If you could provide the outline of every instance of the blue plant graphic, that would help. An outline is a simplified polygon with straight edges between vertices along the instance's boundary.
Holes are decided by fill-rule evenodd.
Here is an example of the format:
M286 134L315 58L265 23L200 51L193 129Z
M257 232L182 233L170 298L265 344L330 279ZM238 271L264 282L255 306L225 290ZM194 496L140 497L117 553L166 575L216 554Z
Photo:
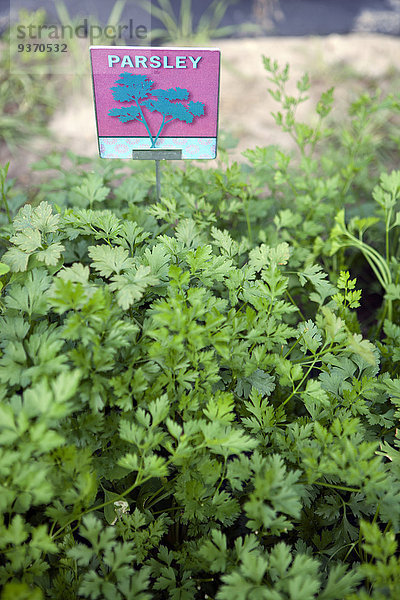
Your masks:
M134 102L134 104L124 107L111 109L108 114L117 117L123 123L136 120L144 125L151 141L151 145L153 149L165 125L175 120L183 121L191 124L195 118L204 115L204 103L190 101L186 104L180 101L188 100L189 90L177 87L165 90L161 89L152 90L154 83L144 75L136 75L128 73L122 73L120 77L116 82L117 86L111 88L114 99L119 102ZM159 112L162 116L162 121L157 134L153 137L143 111L144 107L151 112Z

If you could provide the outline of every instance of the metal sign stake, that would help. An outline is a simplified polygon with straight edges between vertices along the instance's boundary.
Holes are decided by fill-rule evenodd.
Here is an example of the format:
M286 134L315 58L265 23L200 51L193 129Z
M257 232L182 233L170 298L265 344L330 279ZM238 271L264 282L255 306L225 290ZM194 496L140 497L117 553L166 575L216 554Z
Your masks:
M160 160L182 160L182 149L163 149L149 148L151 149L135 150L132 151L132 158L138 160L154 160L156 168L156 191L157 201L160 202L161 192L161 177Z
M157 202L161 201L160 200L161 194L161 181L160 164L160 160L155 160L156 170L156 190Z

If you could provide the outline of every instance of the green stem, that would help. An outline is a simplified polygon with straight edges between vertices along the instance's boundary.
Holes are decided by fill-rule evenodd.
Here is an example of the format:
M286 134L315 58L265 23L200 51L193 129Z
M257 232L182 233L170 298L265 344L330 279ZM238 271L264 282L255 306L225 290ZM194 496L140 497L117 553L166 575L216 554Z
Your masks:
M292 345L283 357L285 359L292 351L300 341L302 338L302 336L300 336Z
M354 240L354 245L361 250L383 289L387 292L387 288L392 281L391 273L387 261L374 249L370 246L359 240L347 232L348 237ZM387 306L388 320L392 321L393 313L393 305L392 300L388 299L387 302ZM389 252L389 246L387 246L387 252Z
M236 313L236 317L238 315L240 311L248 305L248 302L247 301L243 303L237 311Z
M347 347L347 344L337 344L334 349L332 340L328 346L326 341L324 345L320 351L315 353L313 356L314 361L320 360L322 357L330 353L331 351L337 354L342 350ZM296 364L301 364L304 366L310 362L305 360L304 364L302 361L293 361L295 365Z
M280 406L281 407L285 406L289 401L297 392L301 386L308 376L315 364L317 360L314 356L314 360L307 371L303 377L300 381L298 385L294 388L292 392L288 397Z
M375 337L378 338L384 323L386 316L388 312L388 303L385 303L381 318L380 318L378 323L377 326Z
M217 487L216 492L218 492L225 478L226 472L226 457L224 457L224 462L222 472L221 474L219 483Z
M54 521L50 529L49 535L51 536L49 537L52 537L54 530L54 529L56 525L56 521Z
M163 499L169 496L174 492L170 491L165 491L165 487L161 486L157 491L147 498L143 504L144 509L145 508L149 508L149 509L154 505L161 501ZM173 483L178 477L178 475L172 479L168 481L169 484Z
M162 509L162 510L157 511L153 511L152 513L153 517L155 515L161 514L172 511L183 510L184 508L184 506L173 506L171 507Z
M385 216L386 242L386 263L389 264L390 260L390 245L389 232L390 224L392 213L392 209L390 209L386 212L385 210Z
M152 476L149 476L142 479L137 476L135 482L126 490L122 493L110 500L90 508L84 511L77 516L71 519L55 533L52 537L54 539L58 538L61 532L65 529L73 522L78 520L80 521L83 516L87 514L105 507L109 505L114 503L115 501L124 497L134 490L138 486L143 484L152 478ZM170 460L166 461L166 466L171 462L171 458Z
M367 259L367 255L373 260L376 266L380 270L380 275L374 270L377 277L383 288L386 289L386 287L391 281L391 274L388 266L382 255L373 248L364 242L359 240L354 236L346 229L344 233L351 241L353 246L359 249L364 255Z
M336 485L323 482L316 481L311 484L313 485L319 485L325 487L331 488L332 489L350 492L357 493L361 492L362 490L357 488L353 488L346 486Z
M392 522L389 520L384 530L383 535L385 535L392 525Z
M6 211L7 217L9 224L13 223L12 222L12 218L11 217L9 208L8 203L4 189L4 184L5 176L3 180L3 178L2 177L1 188L1 195L4 206ZM5 175L6 176L8 171L9 163L6 166Z
M382 277L384 283L382 287L385 289L392 281L390 270L386 262L380 254L373 250L370 246L364 245L363 250L365 257L370 256L372 260L374 260L375 264L380 270Z
M293 306L295 306L300 314L301 317L304 322L306 320L302 312L292 297L288 290L286 290L286 293L290 301L292 302Z
M246 218L248 233L250 243L252 244L252 232L251 225L249 217L248 206L248 200L243 198L244 208L244 210Z
M372 522L373 524L376 523L379 513L380 505L378 504L376 509L376 513L375 511L374 517Z
M380 270L380 268L376 263L373 258L369 253L362 250L363 253L366 259L374 273L380 284L385 291L387 285Z
M344 560L345 563L347 557L351 552L355 545L357 545L358 541L358 540L355 542L346 544L342 546L341 546L331 554L330 555L330 559L333 559L334 556L342 550L343 550L347 547L351 547L350 548ZM320 553L322 554L322 550Z

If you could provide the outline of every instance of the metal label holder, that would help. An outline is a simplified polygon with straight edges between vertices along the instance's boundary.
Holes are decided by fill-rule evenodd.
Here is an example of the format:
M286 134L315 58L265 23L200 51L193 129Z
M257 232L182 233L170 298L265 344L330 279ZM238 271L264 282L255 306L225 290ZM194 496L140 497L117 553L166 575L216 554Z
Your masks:
M154 160L156 168L156 185L157 201L160 202L161 192L161 182L160 161L165 160L182 160L182 149L161 149L152 148L148 149L132 150L132 158L136 160Z

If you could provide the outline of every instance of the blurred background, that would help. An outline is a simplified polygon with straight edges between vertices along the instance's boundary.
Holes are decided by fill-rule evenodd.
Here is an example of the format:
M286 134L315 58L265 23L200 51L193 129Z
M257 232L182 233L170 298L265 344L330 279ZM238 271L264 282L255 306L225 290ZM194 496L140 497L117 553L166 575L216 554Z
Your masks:
M331 115L332 127L343 120L346 107L362 93L398 93L400 80L400 0L206 0L202 1L178 0L70 0L58 1L14 0L0 1L0 164L10 161L10 174L28 185L31 180L29 164L54 151L72 151L85 156L97 156L97 144L88 48L91 43L103 45L142 45L205 46L220 47L222 54L220 109L220 149L229 160L245 161L242 153L245 149L276 144L291 150L291 138L280 131L270 113L278 108L268 92L267 75L263 67L262 55L278 61L282 66L289 62L291 76L289 88L307 71L311 79L310 99L300 107L303 121L315 118L315 106L322 92L334 85L335 107ZM392 124L382 121L379 135L398 145ZM30 44L48 44L61 44L57 52L34 52Z

